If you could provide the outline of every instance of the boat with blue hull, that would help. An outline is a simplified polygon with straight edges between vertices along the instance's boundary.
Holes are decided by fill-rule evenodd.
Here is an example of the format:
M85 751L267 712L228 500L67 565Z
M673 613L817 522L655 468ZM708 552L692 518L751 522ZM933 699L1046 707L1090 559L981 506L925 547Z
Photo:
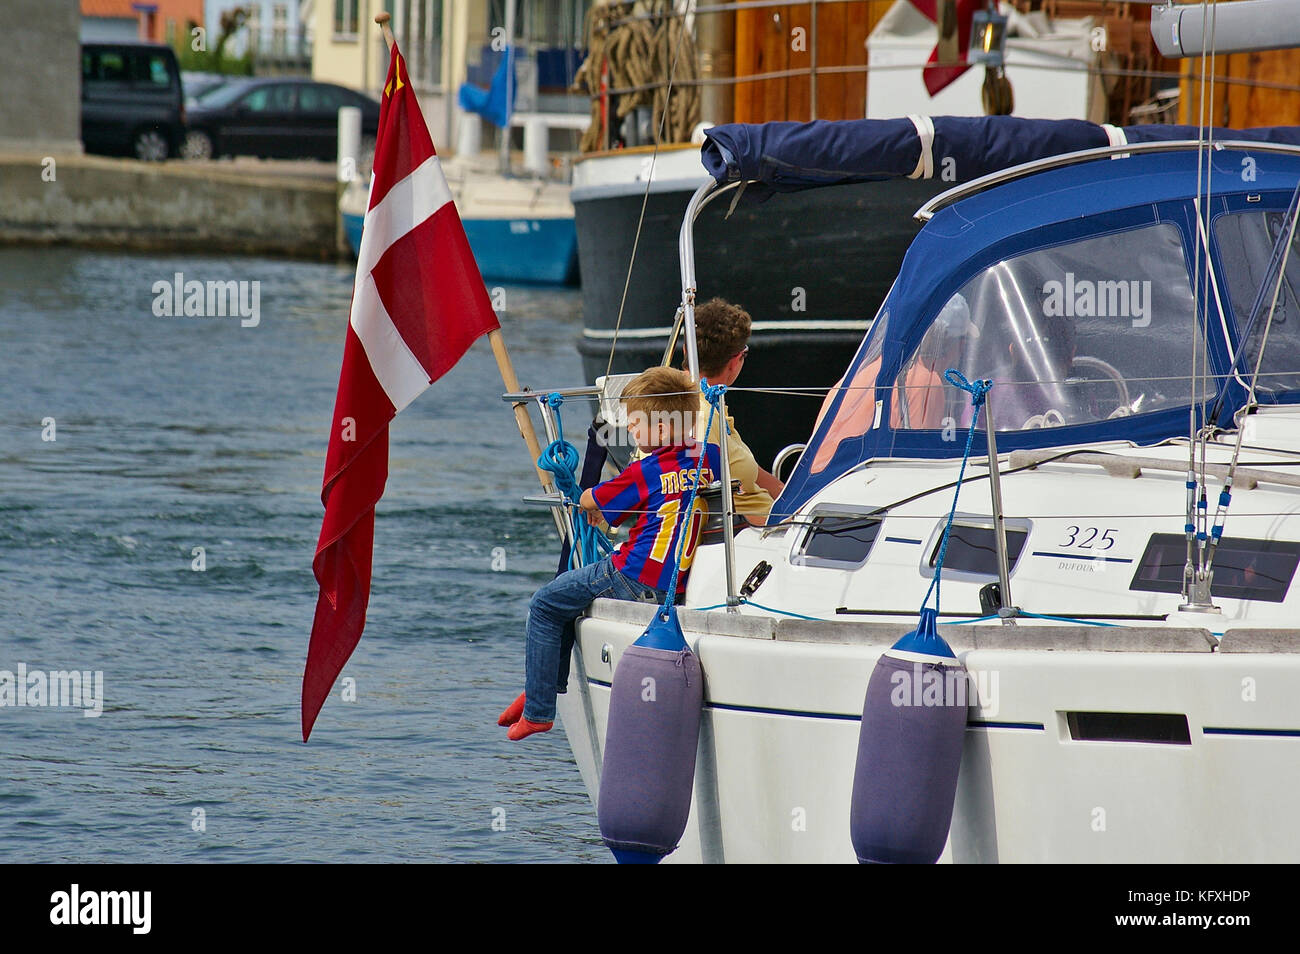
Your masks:
M573 220L561 218L481 219L465 220L466 234L481 272L486 280L534 284L573 285L578 283L577 239Z
M501 176L484 163L452 158L444 169L482 278L490 282L555 285L576 285L579 280L577 237L567 184L545 179ZM345 192L339 206L346 235L354 255L358 253L368 197L365 188L356 185Z
M1300 785L1300 472L1300 247L1295 230L1300 193L1300 130L1123 129L1009 118L715 128L713 179L694 194L680 233L682 320L691 343L696 290L693 225L702 208L747 194L825 188L954 164L973 178L926 203L898 276L838 384L830 389L770 522L698 548L679 620L704 675L704 697L690 820L671 861L854 861L850 819L866 689L874 666L916 623L939 568L938 632L960 664L964 730L949 823L940 833L941 861L1284 861L1300 853L1300 826L1282 793ZM597 798L613 670L656 612L652 606L598 600L578 624L573 668L559 708L581 775ZM898 707L929 705L931 686L918 663L915 686L900 687ZM952 383L990 381L985 404ZM749 439L762 420L739 418Z

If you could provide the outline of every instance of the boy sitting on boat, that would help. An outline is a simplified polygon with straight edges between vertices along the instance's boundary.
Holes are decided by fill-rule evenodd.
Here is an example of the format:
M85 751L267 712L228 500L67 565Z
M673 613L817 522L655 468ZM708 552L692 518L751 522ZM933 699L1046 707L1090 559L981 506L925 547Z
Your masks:
M590 522L597 523L600 515L613 527L635 516L628 540L611 555L591 565L563 573L537 591L531 601L526 628L525 691L499 716L498 724L509 727L508 738L518 740L553 727L563 629L598 598L664 601L677 556L682 529L681 510L697 480L706 487L720 470L718 448L711 443L704 447L694 439L696 429L703 433L708 411L700 418L699 387L686 372L658 366L640 374L621 394L627 408L628 430L643 455L614 478L584 492L579 502ZM682 557L676 595L684 595L686 578L700 530L708 513L702 500L697 499ZM713 431L722 426L715 419Z

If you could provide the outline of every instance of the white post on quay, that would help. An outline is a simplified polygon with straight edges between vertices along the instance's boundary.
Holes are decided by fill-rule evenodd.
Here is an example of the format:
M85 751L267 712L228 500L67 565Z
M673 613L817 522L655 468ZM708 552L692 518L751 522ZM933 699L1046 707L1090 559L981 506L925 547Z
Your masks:
M361 121L361 110L356 107L342 107L338 110L336 188L336 209L341 201L346 190L360 178ZM350 254L350 248L347 242L342 213L340 208L336 216L336 250L341 257Z
M357 179L360 173L361 124L362 114L358 107L344 106L338 110L338 130L337 181L345 187Z

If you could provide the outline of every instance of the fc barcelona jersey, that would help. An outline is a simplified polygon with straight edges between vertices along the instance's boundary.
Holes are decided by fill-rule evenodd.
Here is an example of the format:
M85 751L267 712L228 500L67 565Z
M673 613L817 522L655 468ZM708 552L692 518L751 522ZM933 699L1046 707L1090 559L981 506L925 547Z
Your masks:
M720 466L717 445L708 444L702 460L697 449L684 446L664 447L632 463L616 477L593 488L591 493L607 522L613 527L635 518L627 541L612 556L613 563L622 572L653 588L666 591L669 585L679 545L683 512L691 489L698 478L702 488L713 482ZM697 495L694 515L682 560L677 594L684 593L686 572L690 567L700 530L707 518L706 503Z

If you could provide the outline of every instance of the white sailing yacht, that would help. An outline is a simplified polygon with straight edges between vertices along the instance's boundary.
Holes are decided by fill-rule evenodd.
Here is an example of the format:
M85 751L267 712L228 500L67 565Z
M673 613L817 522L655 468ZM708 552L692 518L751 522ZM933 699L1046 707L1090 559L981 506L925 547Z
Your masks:
M1300 785L1300 445L1300 260L1295 233L1300 190L1300 130L1118 129L1017 119L912 119L799 128L786 143L753 126L711 130L714 178L695 194L682 227L683 320L693 344L693 220L706 203L740 185L781 189L940 166L981 167L980 146L1022 140L1025 161L964 183L928 202L898 277L818 423L768 524L698 549L680 622L704 674L704 703L688 825L669 861L854 861L849 822L865 690L879 657L916 624L951 508L956 511L941 580L940 632L969 672L966 727L944 861L1285 861L1300 853L1300 826L1286 794ZM578 624L573 671L559 710L585 785L598 797L612 676L623 652L647 628L654 606L599 600ZM982 411L942 377L948 367L993 383ZM751 173L759 162L780 170L778 180Z

